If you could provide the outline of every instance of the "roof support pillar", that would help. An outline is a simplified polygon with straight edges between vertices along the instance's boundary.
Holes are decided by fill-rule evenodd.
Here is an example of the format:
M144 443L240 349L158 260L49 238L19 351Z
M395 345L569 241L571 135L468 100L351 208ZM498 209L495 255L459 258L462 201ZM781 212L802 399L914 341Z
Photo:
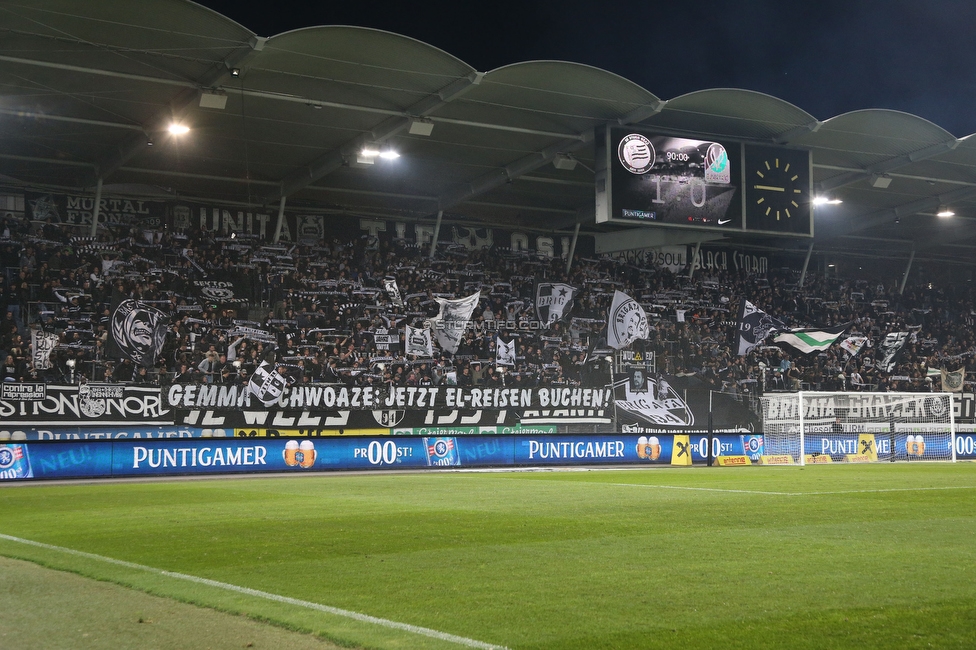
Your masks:
M90 234L93 238L97 236L98 221L100 213L100 207L103 183L103 178L99 176L96 183L94 203L92 214L92 221Z
M690 265L688 276L689 280L693 278L694 271L697 264L701 245L702 241L698 241L695 246L693 254L690 261Z
M916 252L914 246L910 255L909 260L902 279L899 290L899 295L902 295L913 263Z
M811 258L814 246L814 241L811 241L808 248L800 278L799 280L798 289L802 290L805 280L808 268L809 263Z
M436 247L442 222L443 210L439 210L438 212L432 239L430 248L429 259L433 260L435 253Z
M574 232L566 263L566 275L568 276L571 270L572 262L574 256L581 224L577 222L574 228Z
M287 197L283 195L280 199L278 215L273 242L274 244L278 244L280 239L284 218L284 215Z

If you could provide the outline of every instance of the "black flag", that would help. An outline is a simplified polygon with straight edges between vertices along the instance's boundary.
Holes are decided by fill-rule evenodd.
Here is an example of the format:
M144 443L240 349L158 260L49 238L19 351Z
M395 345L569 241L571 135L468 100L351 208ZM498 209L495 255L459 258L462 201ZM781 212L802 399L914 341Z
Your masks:
M154 366L165 341L169 318L165 313L138 300L125 299L116 301L112 309L109 326L109 334L106 346L107 357L119 359L128 358L138 367L150 367Z

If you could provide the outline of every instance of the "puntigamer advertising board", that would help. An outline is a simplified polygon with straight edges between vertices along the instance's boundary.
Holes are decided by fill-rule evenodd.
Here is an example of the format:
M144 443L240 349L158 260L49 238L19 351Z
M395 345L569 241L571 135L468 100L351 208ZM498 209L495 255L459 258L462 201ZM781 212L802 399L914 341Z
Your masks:
M91 477L280 472L298 473L316 471L595 465L682 466L707 463L710 439L704 434L642 435L620 433L603 435L566 435L520 434L372 436L297 438L280 437L242 438L229 437L162 439L111 438L106 441L0 442L0 481ZM721 464L791 464L789 456L761 433L719 434L711 438L711 457L728 461ZM945 454L938 437L921 434L899 434L895 437L871 436L878 454L886 453L886 445L893 444L897 453L918 460ZM865 435L824 435L806 440L806 453L822 460L841 461L845 456L863 454ZM976 433L966 432L956 437L957 458L976 459Z
M311 471L544 465L601 464L687 464L704 461L707 448L700 440L690 441L689 436L583 435L506 434L470 436L428 435L295 438L216 438L148 439L114 438L99 442L25 442L0 444L0 477L4 480L90 477ZM741 436L726 436L716 443L716 449L742 450Z

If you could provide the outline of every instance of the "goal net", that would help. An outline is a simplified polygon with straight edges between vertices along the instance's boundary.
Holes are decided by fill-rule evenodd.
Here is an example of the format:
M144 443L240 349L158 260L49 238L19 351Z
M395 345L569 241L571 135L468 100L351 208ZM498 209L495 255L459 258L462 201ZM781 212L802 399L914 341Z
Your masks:
M955 430L951 393L873 393L800 391L796 393L773 393L761 397L765 453L792 457L794 463L873 462L934 460L955 461Z

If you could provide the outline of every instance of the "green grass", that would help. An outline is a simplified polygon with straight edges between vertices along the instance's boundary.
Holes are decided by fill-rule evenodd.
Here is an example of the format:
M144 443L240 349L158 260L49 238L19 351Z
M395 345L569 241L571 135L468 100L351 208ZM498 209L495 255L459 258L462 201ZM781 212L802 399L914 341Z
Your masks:
M163 650L235 650L243 648L286 650L338 650L338 646L314 638L255 621L146 594L106 582L97 582L69 573L47 569L30 563L0 557L0 607L3 623L0 627L0 649L41 648L45 650L120 650L125 648Z
M683 469L475 474L326 475L317 477L120 484L41 485L0 490L0 533L288 596L514 648L976 648L976 463L835 466L798 468ZM457 647L450 643L60 553L0 540L0 553L318 634L341 644L380 648Z

